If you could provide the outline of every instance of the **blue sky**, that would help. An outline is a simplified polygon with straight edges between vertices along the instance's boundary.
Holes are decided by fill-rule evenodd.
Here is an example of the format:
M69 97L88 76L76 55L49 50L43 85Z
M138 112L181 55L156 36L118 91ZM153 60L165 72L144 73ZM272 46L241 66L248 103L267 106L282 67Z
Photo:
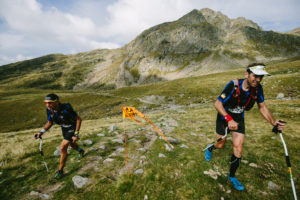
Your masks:
M221 12L232 19L239 17L244 17L253 21L263 28L263 30L270 30L284 32L300 27L300 0L242 0L0 0L0 65L37 57L52 53L74 54L75 53L97 49L106 48L114 49L122 46L132 40L144 30L158 24L169 21L174 21L194 9L210 8Z

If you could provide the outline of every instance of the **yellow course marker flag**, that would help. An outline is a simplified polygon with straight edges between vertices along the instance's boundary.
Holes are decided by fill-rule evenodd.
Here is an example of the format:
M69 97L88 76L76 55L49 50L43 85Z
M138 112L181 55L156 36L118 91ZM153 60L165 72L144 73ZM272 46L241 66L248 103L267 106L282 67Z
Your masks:
M122 105L123 117L123 125L124 123L124 119L126 118L130 118L130 119L135 121L139 123L144 127L146 126L140 121L136 119L135 118L136 114L138 115L151 125L155 131L157 131L164 139L173 150L174 148L175 147L171 144L170 143L161 131L147 118L144 114L139 111L134 107L123 107ZM128 156L126 141L126 138L125 127L124 125L124 132L125 144L126 158L127 162L128 176L129 176Z
M134 107L123 107L122 105L123 114L123 118L127 118L128 117L133 120L136 121L141 124L145 127L143 123L140 121L134 118L136 114L138 115L150 124L153 128L155 130L160 134L172 149L175 147L171 144L170 143L161 131L147 118L144 114L139 111Z

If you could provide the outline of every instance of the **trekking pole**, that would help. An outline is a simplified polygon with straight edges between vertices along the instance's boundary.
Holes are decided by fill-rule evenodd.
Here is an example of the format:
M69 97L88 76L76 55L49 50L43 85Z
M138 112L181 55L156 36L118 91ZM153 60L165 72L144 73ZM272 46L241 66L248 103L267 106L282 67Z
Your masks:
M228 129L228 127L226 127L225 130L225 135L215 141L214 141L210 144L204 149L201 151L204 151L212 146L217 143L221 141L225 138L227 137Z
M79 139L79 143L83 146L87 146L86 145L82 143L81 139Z
M40 139L40 143L39 147L40 153L42 157L42 161L47 171L48 174L49 170L46 161L45 163L44 154L42 149L42 145L43 141L41 136L39 137ZM35 135L34 137L36 138L38 136Z
M280 130L278 130L278 125L274 126L274 127L272 131L273 132L277 134L279 132L280 137L284 147L286 159L286 162L287 164L290 177L290 179L292 187L294 198L296 200L297 200L296 190L295 187L292 174L291 164L288 153L287 149L286 144L282 135L282 131ZM286 122L279 120L279 122L283 123L287 123Z

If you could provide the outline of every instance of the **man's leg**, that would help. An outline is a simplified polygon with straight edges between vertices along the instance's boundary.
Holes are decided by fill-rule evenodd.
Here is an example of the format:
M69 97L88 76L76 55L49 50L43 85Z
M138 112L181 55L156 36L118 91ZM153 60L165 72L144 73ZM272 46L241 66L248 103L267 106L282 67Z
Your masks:
M205 158L208 162L209 161L211 160L212 152L215 149L219 149L223 148L224 144L225 146L226 138L224 138L224 139L208 148L205 153ZM222 135L216 134L216 140L217 140L222 137Z
M71 142L65 139L64 139L61 144L60 147L61 156L60 159L59 171L61 171L62 172L66 162L67 156L67 149L68 147Z
M76 142L70 142L70 145L74 150L78 150L79 146Z
M216 124L216 138L217 140L225 135L226 125L227 127L226 121L219 119L219 117L217 117ZM220 149L225 145L226 139L225 137L224 139L217 143L211 146L207 149L205 153L205 157L206 161L210 161L212 156L212 151L217 148Z
M241 133L236 132L232 132L233 153L233 154L231 158L230 167L229 180L233 183L235 188L238 190L244 190L244 188L242 184L235 178L235 174L240 164L242 153L242 146L244 142L244 139L245 135Z
M224 146L226 142L226 136L224 139L219 142L215 144L214 145L215 149L222 149ZM217 140L225 135L222 135L216 134L216 140Z
M84 149L80 148L78 144L75 142L71 142L70 145L73 149L78 151L79 152L78 157L79 160L81 157L84 157L84 153L85 153Z

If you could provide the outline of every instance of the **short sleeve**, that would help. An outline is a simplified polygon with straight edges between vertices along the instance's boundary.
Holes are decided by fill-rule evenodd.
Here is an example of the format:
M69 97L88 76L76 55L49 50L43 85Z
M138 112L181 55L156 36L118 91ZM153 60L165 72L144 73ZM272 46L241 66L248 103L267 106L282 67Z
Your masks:
M232 80L231 82L229 82L223 90L221 94L218 96L218 100L219 100L223 103L221 104L225 104L229 99L232 95L234 90L234 84Z
M51 116L51 110L50 112L47 108L46 110L47 116L47 120L51 122L53 122L53 118Z

